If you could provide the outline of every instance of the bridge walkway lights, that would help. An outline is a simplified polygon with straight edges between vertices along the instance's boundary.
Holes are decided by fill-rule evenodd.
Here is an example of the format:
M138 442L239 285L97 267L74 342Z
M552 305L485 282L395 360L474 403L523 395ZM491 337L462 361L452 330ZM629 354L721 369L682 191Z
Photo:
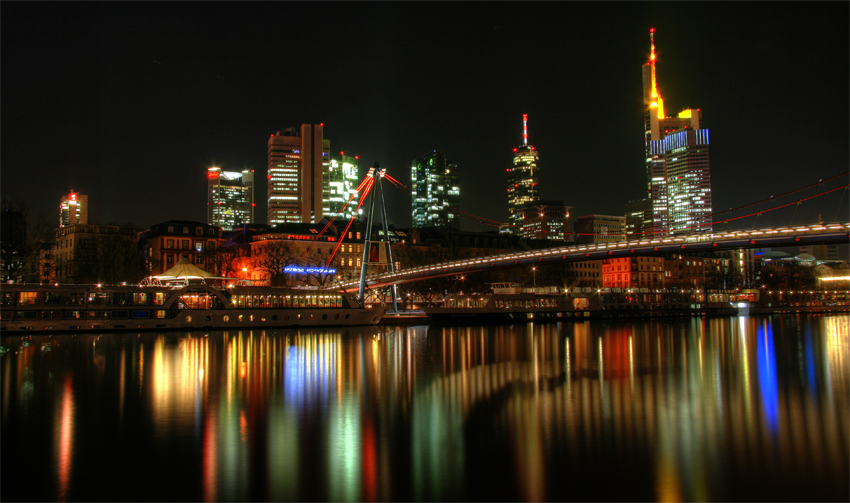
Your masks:
M579 245L498 256L482 260L467 259L390 273L373 275L367 279L371 286L383 286L450 274L458 268L463 267L472 270L481 270L493 267L506 268L516 267L521 260L555 262L586 259L592 257L600 259L614 253L624 256L656 255L660 253L670 253L683 247L687 250L748 248L767 246L793 246L802 241L812 244L847 243L850 238L850 221L823 225L804 225L793 227L768 228L720 233L703 233L694 235L594 245ZM608 252L603 257L597 253L604 250ZM345 288L351 288L354 284L345 284Z

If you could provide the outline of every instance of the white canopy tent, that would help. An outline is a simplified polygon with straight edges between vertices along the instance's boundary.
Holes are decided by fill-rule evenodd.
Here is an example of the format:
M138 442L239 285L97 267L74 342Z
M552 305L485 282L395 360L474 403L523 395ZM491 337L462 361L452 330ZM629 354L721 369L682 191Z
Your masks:
M192 264L183 256L173 267L159 275L153 275L148 277L143 280L142 284L160 286L178 284L187 284L192 280L199 280L203 282L208 279L215 280L238 280L238 278L232 278L216 276Z
M181 257L179 261L171 268L160 275L152 276L161 280L176 279L201 279L215 276L211 273L207 272L200 268L190 263L187 258Z

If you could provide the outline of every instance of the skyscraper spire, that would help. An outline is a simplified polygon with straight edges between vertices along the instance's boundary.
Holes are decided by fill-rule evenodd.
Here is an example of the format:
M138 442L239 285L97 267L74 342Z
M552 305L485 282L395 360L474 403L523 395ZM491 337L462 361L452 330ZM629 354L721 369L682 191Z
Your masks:
M650 54L651 76L651 97L654 98L658 97L657 90L656 70L655 57L654 34L654 28L651 28L650 31L651 55Z
M523 131L524 129L523 136L523 145L527 145L528 134L527 131L527 114L523 114Z
M649 68L649 89L645 89L647 96L647 105L652 108L656 108L656 114L659 119L664 119L664 110L663 101L658 91L657 85L656 64L656 60L654 40L654 28L650 28L650 57L647 65Z

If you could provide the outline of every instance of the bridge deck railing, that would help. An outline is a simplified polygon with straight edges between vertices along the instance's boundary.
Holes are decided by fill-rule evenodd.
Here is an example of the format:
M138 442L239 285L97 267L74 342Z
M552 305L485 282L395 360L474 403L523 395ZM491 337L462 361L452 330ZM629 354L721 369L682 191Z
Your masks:
M797 236L804 235L841 232L850 230L850 223L842 222L785 227L767 228L749 230L736 230L675 236L590 244L577 244L524 252L495 255L480 258L462 259L444 263L406 269L389 273L374 274L367 277L367 283L441 270L464 268L468 266L564 254L610 250L658 245L669 245L701 243L715 243L745 238L760 239L781 236L793 235ZM342 286L351 287L358 283L349 283Z

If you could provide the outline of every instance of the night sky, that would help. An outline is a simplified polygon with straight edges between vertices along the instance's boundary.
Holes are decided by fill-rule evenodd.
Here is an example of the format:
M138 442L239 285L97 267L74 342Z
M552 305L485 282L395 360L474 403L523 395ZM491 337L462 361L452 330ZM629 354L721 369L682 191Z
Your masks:
M46 3L4 1L0 6L2 197L23 200L58 223L59 198L72 189L89 196L89 223L150 225L172 219L206 220L206 168L217 164L227 170L255 169L257 222L266 223L267 140L273 132L305 123L323 123L333 152L360 156L362 172L376 160L398 179L408 184L411 160L435 149L445 149L461 170L461 210L495 220L507 221L506 173L513 147L522 141L522 114L529 114L529 140L540 152L541 196L573 206L573 216L595 213L622 215L624 202L644 197L641 66L649 55L648 29L655 26L659 88L668 116L688 107L702 109L704 126L711 130L711 171L714 211L748 204L844 173L850 165L848 119L849 4L845 2L666 3L216 3ZM784 223L804 223L808 216L823 211L825 220L847 220L847 191L838 191L785 214ZM388 192L389 219L398 226L410 226L410 197L396 188ZM469 222L464 230L494 230ZM758 225L771 223L776 214L764 216Z

